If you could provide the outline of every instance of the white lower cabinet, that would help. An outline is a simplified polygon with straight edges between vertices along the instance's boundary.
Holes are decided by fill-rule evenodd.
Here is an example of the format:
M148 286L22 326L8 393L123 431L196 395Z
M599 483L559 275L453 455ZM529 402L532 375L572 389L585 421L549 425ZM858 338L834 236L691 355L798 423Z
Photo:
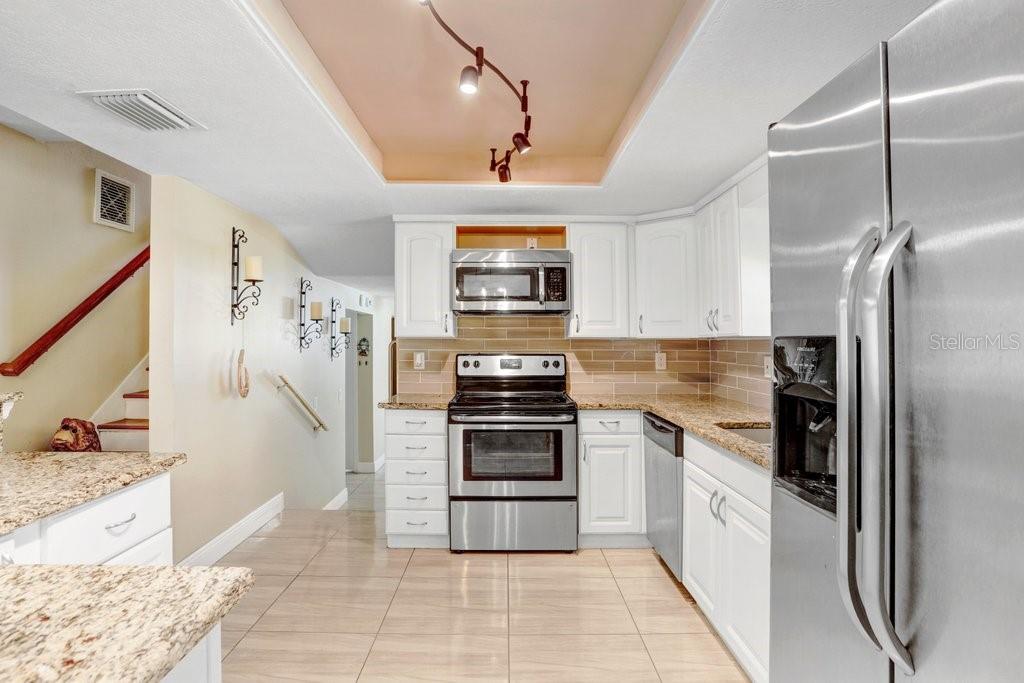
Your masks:
M424 410L387 410L385 422L387 430L386 443L385 481L386 531L389 547L449 548L449 524L447 436L447 412Z
M642 438L639 432L640 426L639 413L631 411L581 411L579 415L580 426L578 468L579 534L584 535L616 535L619 539L630 534L641 540L646 532ZM584 540L582 545L595 545Z
M768 473L736 468L744 466L722 454L714 455L716 449L687 436L687 444L700 461L706 462L721 475L741 474L727 483L688 459L684 464L682 581L753 681L768 681L770 567L770 514L738 491L730 483L759 499L763 483L768 483ZM726 459L719 466L714 457Z
M134 546L128 550L103 563L109 565L162 566L173 564L173 540L172 531L169 527L154 536Z

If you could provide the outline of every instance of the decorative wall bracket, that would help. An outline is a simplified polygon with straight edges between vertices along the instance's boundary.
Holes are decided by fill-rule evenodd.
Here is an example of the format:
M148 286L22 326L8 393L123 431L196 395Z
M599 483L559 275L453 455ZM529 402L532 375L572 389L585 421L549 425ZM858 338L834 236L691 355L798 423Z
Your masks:
M240 289L241 273L240 244L247 243L247 236L243 230L232 227L232 275L231 325L237 320L243 320L251 306L257 306L262 293L258 283L263 282L262 261L260 256L247 257L245 264L245 274L244 281L249 284Z
M311 281L300 277L299 292L299 332L298 339L300 352L310 347L313 342L322 337L323 333L323 323L322 302L316 301L311 302L309 311L307 313L307 292L311 291L312 287Z
M340 312L342 303L339 299L332 297L330 301L330 355L332 360L341 356L342 352L342 343L344 349L350 348L351 330L351 324L348 318L342 317L339 321L338 314ZM344 340L339 339L339 335L343 336Z

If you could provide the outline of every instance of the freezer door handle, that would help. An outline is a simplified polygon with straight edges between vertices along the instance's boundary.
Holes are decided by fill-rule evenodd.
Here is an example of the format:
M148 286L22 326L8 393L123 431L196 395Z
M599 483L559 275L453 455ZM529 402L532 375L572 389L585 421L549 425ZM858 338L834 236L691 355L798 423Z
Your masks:
M910 676L915 672L912 657L895 630L885 594L888 572L886 547L886 502L890 484L891 387L890 382L891 361L889 343L890 318L888 287L891 273L897 259L908 245L912 234L912 224L903 221L884 238L866 272L861 292L860 309L863 353L861 367L862 405L861 447L862 459L862 523L863 575L862 588L866 615L879 644L899 670Z
M856 516L853 511L857 500L857 441L858 437L857 406L856 358L857 346L857 312L856 299L862 276L880 240L880 229L872 226L862 237L849 255L842 270L836 308L837 322L837 349L836 368L837 390L837 445L836 560L836 571L842 602L849 616L861 634L877 648L880 648L866 616L857 580L857 541Z

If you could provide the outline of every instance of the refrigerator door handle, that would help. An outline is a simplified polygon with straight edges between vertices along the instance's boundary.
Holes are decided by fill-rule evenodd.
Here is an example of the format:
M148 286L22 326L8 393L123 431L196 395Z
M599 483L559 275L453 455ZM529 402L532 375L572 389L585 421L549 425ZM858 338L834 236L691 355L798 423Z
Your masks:
M862 237L849 255L843 268L836 306L837 324L837 348L836 369L837 391L837 468L838 478L836 510L836 571L842 602L850 618L861 634L877 648L880 648L866 616L857 580L857 541L856 516L853 512L857 497L858 386L854 374L857 368L856 299L863 274L880 240L880 229L872 226Z
M863 575L862 588L866 615L881 648L904 674L913 675L915 669L911 655L896 633L886 597L886 586L888 575L888 559L886 551L886 502L890 488L890 444L891 422L890 379L891 363L889 343L890 317L888 294L888 285L894 264L911 237L912 225L903 221L885 237L867 269L862 289L860 307L863 351L861 370L861 382L863 389L861 440L862 444L862 503Z

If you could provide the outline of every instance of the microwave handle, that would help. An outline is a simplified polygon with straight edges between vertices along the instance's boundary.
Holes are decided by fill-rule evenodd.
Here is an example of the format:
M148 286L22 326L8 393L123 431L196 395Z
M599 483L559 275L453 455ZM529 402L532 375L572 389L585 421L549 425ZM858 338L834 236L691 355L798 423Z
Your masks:
M546 279L545 266L542 264L538 266L538 302L541 306L545 304L546 294Z

